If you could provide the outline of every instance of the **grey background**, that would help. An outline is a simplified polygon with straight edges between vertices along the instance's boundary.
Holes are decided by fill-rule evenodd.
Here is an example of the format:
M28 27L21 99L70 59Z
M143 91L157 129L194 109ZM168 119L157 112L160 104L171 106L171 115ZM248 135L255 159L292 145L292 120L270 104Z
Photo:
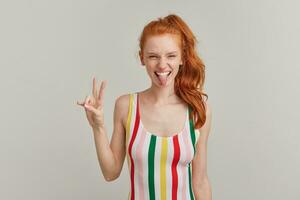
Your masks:
M1 160L0 181L0 199L11 200L21 199L25 200L54 199L64 200L101 199L126 199L129 191L129 177L126 159L120 178L113 182L105 182L98 164L92 133L82 108L76 105L76 100L83 100L86 95L91 93L92 77L96 76L97 80L108 80L105 92L105 121L109 137L111 137L114 100L120 95L145 89L151 84L138 59L138 39L144 25L152 20L170 13L176 13L186 21L197 37L199 53L207 67L205 89L212 107L213 119L208 146L208 170L214 200L263 200L300 199L299 184L300 170L299 132L298 128L300 116L299 63L300 24L299 1L261 0L245 1L241 0L213 1L90 1L17 0L6 1L1 0L0 5L0 81L1 97L0 156Z

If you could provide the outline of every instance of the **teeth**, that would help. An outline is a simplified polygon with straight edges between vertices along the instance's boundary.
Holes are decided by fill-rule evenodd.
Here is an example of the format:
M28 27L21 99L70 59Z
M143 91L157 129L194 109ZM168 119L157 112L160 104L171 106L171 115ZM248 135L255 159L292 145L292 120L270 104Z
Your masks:
M162 76L168 75L172 72L162 72L164 73L155 72L156 74Z

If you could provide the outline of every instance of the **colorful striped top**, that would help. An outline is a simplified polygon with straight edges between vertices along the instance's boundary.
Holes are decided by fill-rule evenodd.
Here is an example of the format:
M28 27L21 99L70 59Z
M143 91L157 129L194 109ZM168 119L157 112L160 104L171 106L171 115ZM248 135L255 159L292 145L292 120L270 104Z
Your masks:
M158 136L146 130L142 123L140 118L139 101L139 97L138 93L130 93L130 99L129 110L126 127L126 155L130 178L130 190L127 199L134 200L194 200L195 198L192 187L192 167L191 162L194 157L196 149L195 148L200 133L194 129L193 120L189 119L190 107L187 110L185 125L182 131L171 136Z

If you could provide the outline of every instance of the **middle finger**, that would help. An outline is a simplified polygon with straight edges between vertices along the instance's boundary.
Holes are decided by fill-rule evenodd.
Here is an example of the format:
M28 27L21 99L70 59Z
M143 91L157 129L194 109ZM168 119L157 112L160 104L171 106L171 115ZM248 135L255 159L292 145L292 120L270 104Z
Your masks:
M94 76L93 80L93 84L92 93L95 99L97 98L97 93L96 84L96 80Z

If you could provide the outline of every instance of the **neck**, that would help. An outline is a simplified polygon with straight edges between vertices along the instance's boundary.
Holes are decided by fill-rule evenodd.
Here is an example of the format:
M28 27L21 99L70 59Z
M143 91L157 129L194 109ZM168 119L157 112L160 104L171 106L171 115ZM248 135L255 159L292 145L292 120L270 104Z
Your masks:
M166 105L172 102L177 99L174 88L174 85L172 85L165 87L158 87L154 85L153 84L150 88L145 91L146 94L145 95L146 97L153 105L158 106Z

